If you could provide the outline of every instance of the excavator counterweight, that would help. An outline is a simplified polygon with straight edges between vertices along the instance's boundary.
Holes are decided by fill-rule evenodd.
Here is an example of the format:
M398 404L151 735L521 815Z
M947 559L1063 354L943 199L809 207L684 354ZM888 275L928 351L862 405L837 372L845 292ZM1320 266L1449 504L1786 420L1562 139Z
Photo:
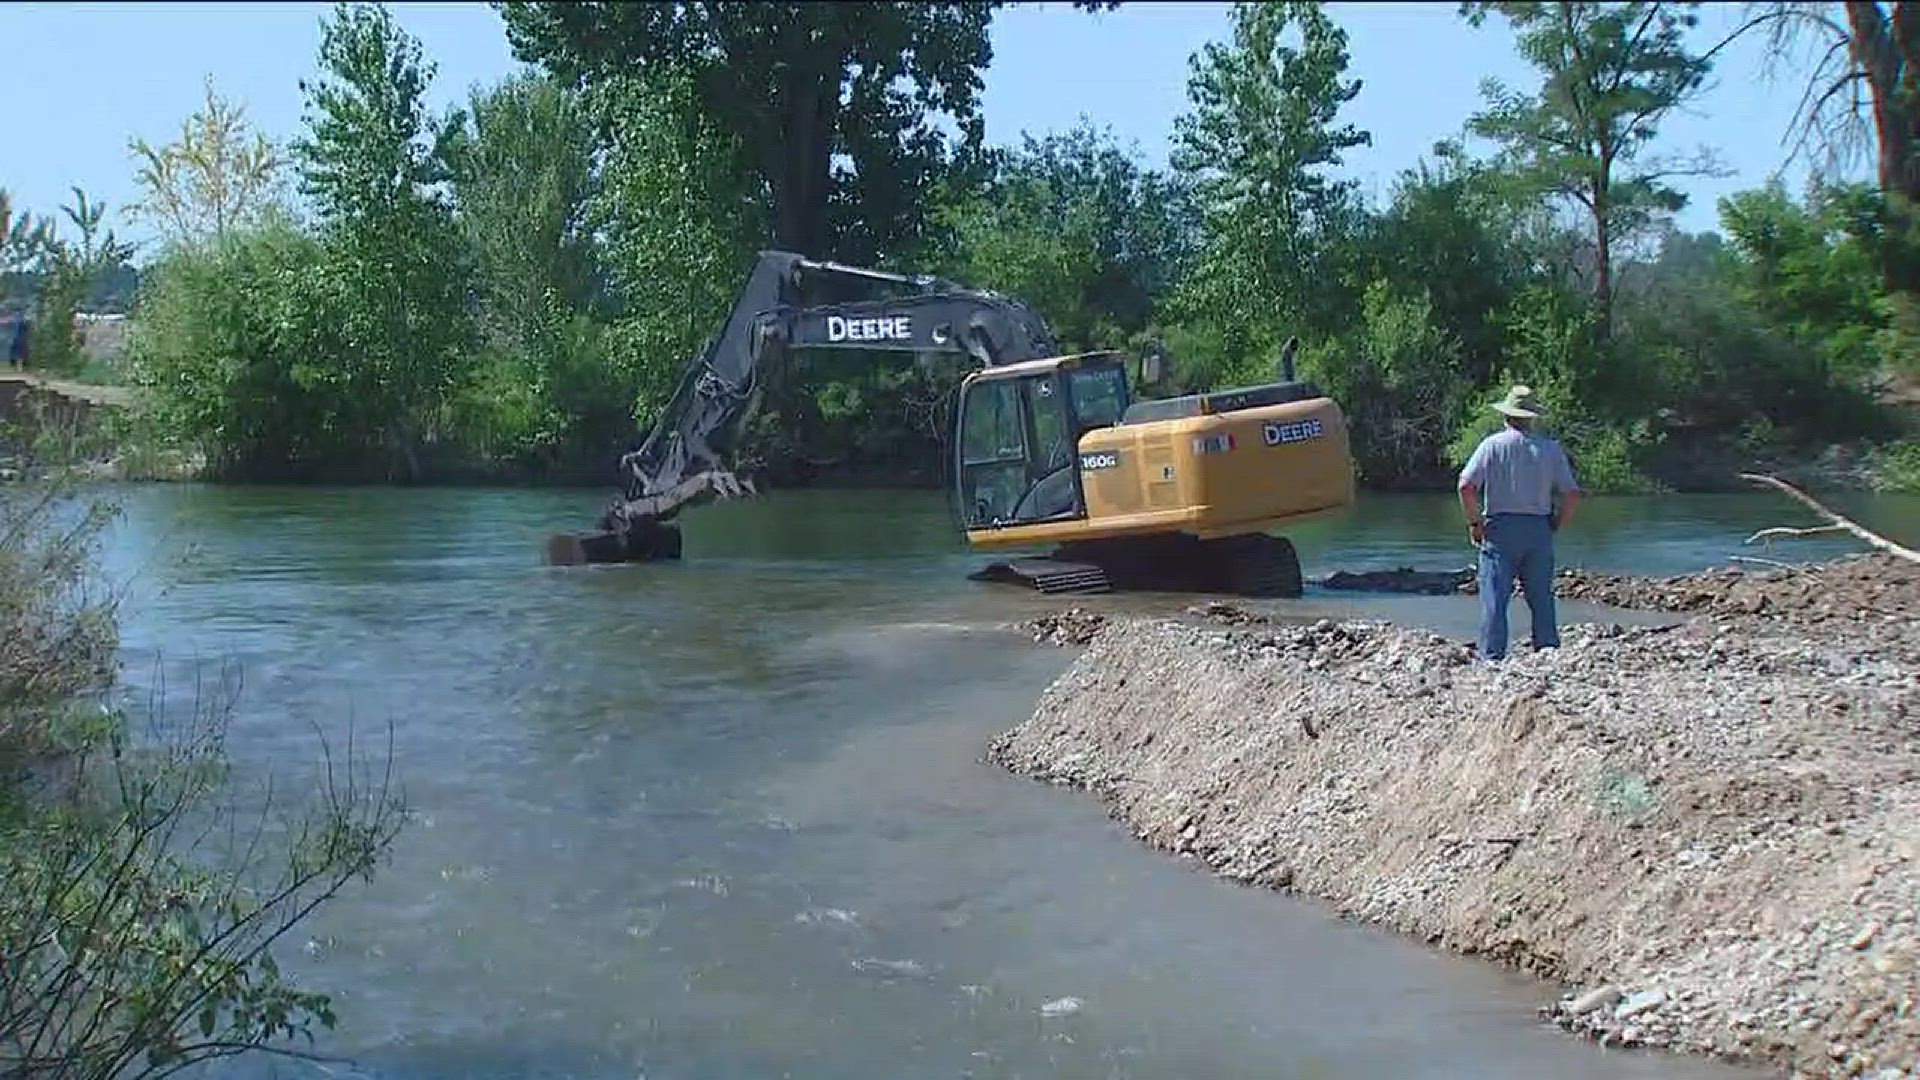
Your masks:
M1047 592L1165 590L1297 597L1303 588L1294 546L1267 531L1348 505L1354 497L1354 474L1343 413L1330 398L1291 376L1296 339L1287 341L1276 383L1160 400L1133 402L1125 362L1113 351L1061 356L1040 316L1015 299L938 280L869 270L773 251L762 254L720 330L692 365L638 448L620 459L626 491L604 510L597 531L550 537L547 561L566 564L678 559L683 545L674 517L701 502L753 494L752 484L728 471L729 457L765 386L785 372L791 350L850 349L956 356L976 364L954 394L948 451L949 492L957 521L972 548L1014 553L973 576L978 580L1015 582Z

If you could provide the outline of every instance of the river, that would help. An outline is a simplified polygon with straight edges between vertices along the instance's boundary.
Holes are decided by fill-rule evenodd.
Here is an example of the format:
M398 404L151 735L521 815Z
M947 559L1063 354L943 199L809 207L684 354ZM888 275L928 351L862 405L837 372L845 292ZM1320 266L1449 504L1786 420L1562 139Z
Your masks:
M1070 657L994 627L1063 603L964 578L981 560L958 545L935 495L792 492L693 512L681 564L557 569L538 565L544 535L591 520L599 493L513 490L291 490L149 485L129 489L109 565L131 581L124 638L129 685L185 710L202 676L225 664L245 675L228 739L241 779L309 777L320 735L384 752L387 728L412 819L378 878L325 908L280 950L302 983L334 994L341 1024L314 1049L353 1061L332 1076L661 1078L1256 1077L1702 1077L1746 1075L1722 1066L1594 1048L1542 1027L1531 1012L1553 988L1334 918L1314 906L1228 884L1132 841L1090 799L1008 776L977 761L986 739L1020 719ZM1562 541L1563 560L1606 569L1678 573L1723 561L1755 527L1806 521L1785 499L1757 495L1593 501ZM1463 566L1470 551L1445 498L1368 496L1357 509L1294 532L1309 576L1344 569ZM1356 612L1470 634L1470 599L1313 596L1263 605L1308 615ZM1920 501L1882 499L1848 506L1911 541ZM1104 597L1078 603L1118 609L1175 609L1191 597ZM255 1062L229 1074L301 1076L306 1066ZM1849 549L1825 539L1790 542L1796 558Z

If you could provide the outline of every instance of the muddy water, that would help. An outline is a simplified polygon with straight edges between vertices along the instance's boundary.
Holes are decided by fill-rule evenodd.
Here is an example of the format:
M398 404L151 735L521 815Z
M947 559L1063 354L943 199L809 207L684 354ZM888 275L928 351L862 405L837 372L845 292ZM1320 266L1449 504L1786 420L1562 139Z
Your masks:
M377 1077L1700 1077L1740 1075L1721 1067L1598 1050L1539 1027L1530 1012L1552 989L1336 920L1309 906L1225 884L1130 841L1087 799L1015 779L976 762L986 738L1021 718L1068 657L992 628L1054 604L963 578L979 561L954 545L939 500L915 496L788 495L696 513L682 565L556 570L536 565L543 534L590 518L596 494L510 491L283 491L151 486L131 492L113 563L134 578L126 640L130 680L185 709L194 675L225 663L245 676L229 740L242 775L298 784L327 737L393 738L394 765L415 816L381 877L315 917L283 950L302 981L335 994L341 1026L315 1049L351 1060L331 1075ZM1614 569L1686 570L1722 559L1752 527L1791 519L1774 499L1599 503L1563 545L1571 559ZM1467 551L1443 499L1381 499L1297 533L1308 571L1463 564ZM1316 597L1272 606L1311 615L1359 610L1465 634L1473 622L1468 600ZM1896 531L1920 520L1913 504L1878 503L1873 520ZM1177 607L1184 599L1102 598L1106 607Z

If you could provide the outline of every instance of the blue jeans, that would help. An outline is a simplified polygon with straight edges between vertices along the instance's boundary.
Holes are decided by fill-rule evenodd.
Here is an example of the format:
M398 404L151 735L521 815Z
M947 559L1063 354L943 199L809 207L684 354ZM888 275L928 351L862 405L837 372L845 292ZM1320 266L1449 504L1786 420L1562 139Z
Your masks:
M1531 641L1536 650L1560 645L1552 590L1554 569L1553 531L1546 515L1499 514L1487 517L1479 562L1479 588L1481 615L1478 649L1481 659L1496 660L1506 655L1509 633L1507 611L1516 578L1522 583L1531 615Z

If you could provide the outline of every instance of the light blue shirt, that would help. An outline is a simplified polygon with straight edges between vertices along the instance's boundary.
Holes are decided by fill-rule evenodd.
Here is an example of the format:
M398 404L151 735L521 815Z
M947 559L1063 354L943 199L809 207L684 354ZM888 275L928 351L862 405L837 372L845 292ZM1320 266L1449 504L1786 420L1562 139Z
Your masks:
M1579 492L1569 460L1559 443L1549 437L1508 427L1482 440L1460 472L1458 486L1478 487L1483 515L1508 514L1550 515L1555 492Z

